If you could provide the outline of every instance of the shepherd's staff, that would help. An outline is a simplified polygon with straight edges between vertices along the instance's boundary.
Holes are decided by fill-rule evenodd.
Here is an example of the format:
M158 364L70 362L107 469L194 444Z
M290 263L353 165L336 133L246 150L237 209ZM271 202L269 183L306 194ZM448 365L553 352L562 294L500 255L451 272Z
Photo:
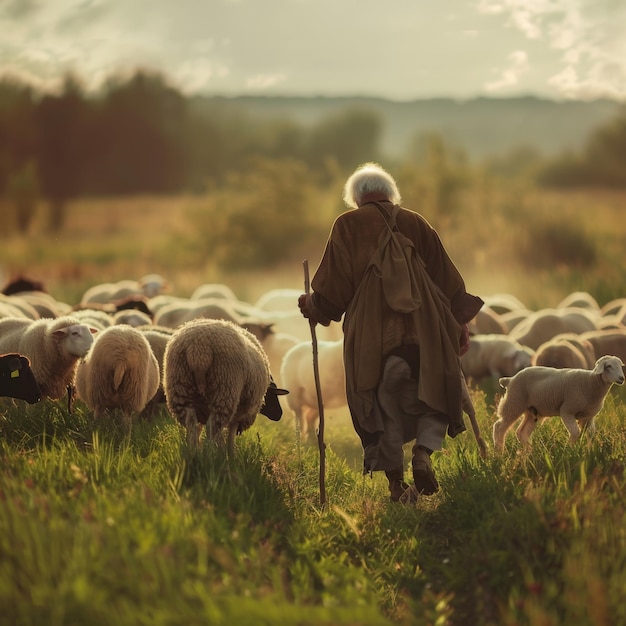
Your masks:
M319 372L318 349L315 326L315 322L309 319L312 341L313 363L314 377L316 389L319 417L319 426L317 436L320 460L319 478L320 498L320 506L324 508L326 504L325 481L325 454L324 431L324 411ZM308 260L303 260L304 274L304 283L305 293L310 294L310 282L309 275Z

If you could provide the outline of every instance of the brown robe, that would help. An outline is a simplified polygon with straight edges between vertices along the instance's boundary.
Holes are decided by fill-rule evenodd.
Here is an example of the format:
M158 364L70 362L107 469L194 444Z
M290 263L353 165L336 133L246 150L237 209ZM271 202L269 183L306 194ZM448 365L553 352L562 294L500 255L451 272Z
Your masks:
M314 294L313 302L324 316L338 320L344 312L344 359L348 403L355 427L364 444L368 436L384 430L383 417L375 408L376 389L380 379L385 356L398 347L413 344L419 345L420 361L418 394L420 399L449 417L448 434L453 437L464 430L461 403L461 371L459 349L461 325L471 320L483 304L481 299L466 292L464 281L448 255L436 232L424 218L416 213L388 202L368 203L340 215L334 223L321 261L311 283Z

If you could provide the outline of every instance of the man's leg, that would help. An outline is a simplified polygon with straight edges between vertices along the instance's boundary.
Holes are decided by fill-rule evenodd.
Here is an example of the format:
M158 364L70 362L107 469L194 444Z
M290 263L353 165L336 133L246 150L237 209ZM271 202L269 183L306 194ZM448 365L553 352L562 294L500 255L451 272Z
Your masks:
M400 406L399 399L410 373L408 366L404 360L395 356L389 356L385 362L382 379L377 392L378 402L385 417L385 429L380 439L378 458L376 468L385 471L389 483L390 497L392 501L414 501L414 495L409 486L404 480L404 466L402 410Z
M448 420L445 415L432 409L420 401L421 406L416 431L416 442L412 449L412 468L416 491L424 495L430 495L438 491L439 485L432 468L430 457L433 451L440 450L447 431Z

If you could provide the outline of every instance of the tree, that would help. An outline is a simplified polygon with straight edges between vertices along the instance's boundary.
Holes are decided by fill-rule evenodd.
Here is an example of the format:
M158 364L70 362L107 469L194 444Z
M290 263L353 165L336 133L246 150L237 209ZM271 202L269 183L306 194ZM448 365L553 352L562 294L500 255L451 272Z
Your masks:
M375 161L379 158L382 123L380 116L373 111L359 108L351 108L342 112L324 119L315 127L311 130L308 145L308 162L312 167L323 171L329 160L335 161L344 171L352 170L359 164L370 161Z
M187 137L186 116L186 104L184 96L169 86L161 76L140 71L126 82L116 79L109 80L104 95L95 108L93 125L90 134L90 142L93 146L93 156L88 179L88 190L93 193L114 193L118 194L144 192L167 193L179 191L185 183L187 160L185 141Z
M57 231L62 228L65 217L65 210L67 201L78 194L82 187L83 167L85 163L85 154L83 150L83 139L84 119L87 107L79 83L68 75L65 80L61 95L47 95L42 98L37 108L39 147L38 151L40 179L44 196L48 199L50 206L50 221L49 226L52 231Z

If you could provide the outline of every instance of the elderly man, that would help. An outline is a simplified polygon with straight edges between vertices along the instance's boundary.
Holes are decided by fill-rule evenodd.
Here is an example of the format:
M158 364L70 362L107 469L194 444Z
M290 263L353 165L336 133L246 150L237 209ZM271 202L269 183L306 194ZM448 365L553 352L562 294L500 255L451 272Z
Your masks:
M401 197L394 178L378 164L368 163L358 168L346 181L343 198L350 210L339 216L333 224L322 259L311 282L312 294L301 294L298 302L303 315L311 321L325 325L344 317L344 362L348 403L355 429L364 447L364 472L385 471L392 501L415 502L418 494L431 495L439 489L430 461L431 452L441 449L446 433L452 437L465 430L461 405L461 373L460 356L469 346L468 324L484 303L480 298L467 293L464 281L433 228L421 215L400 206ZM405 482L403 444L413 440L412 457L413 487Z

